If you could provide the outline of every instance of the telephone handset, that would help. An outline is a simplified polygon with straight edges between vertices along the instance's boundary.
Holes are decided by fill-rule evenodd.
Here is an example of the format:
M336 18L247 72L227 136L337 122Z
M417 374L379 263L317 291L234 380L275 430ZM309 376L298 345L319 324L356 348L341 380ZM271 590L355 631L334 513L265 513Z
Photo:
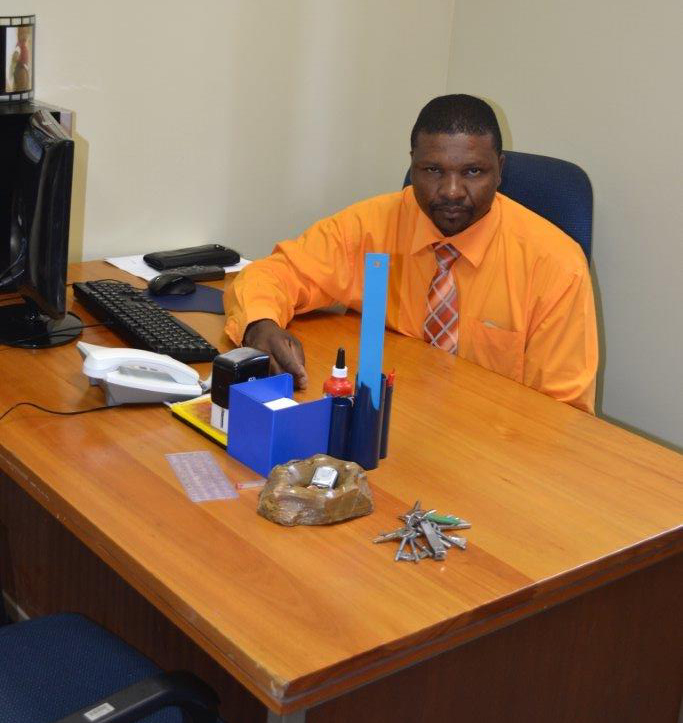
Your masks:
M200 382L198 371L168 356L148 351L128 348L110 348L82 342L77 342L77 348L83 359L83 373L89 378L91 385L99 385L105 390L107 405L111 406L127 403L148 403L183 400L196 397L204 393L205 389Z

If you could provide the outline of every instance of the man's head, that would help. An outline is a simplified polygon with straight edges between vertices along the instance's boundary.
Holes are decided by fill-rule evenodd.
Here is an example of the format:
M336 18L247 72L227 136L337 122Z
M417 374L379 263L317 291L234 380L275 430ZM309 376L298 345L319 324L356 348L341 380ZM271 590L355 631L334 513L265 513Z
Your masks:
M438 97L429 102L420 113L411 134L411 177L416 199L421 209L445 236L455 235L482 218L490 208L500 181L503 162L501 133L495 114L489 105L474 96L459 94Z

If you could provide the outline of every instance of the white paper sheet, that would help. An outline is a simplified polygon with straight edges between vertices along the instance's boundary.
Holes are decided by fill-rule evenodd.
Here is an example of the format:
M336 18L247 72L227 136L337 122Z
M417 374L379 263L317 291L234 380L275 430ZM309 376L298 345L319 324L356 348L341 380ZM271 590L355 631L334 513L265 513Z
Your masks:
M143 254L130 256L114 257L105 258L105 261L118 268L148 281L158 275L162 272L151 267L143 261ZM226 273L239 271L249 264L249 260L240 257L240 262L233 266L225 267Z
M265 402L264 406L276 411L282 409L294 406L298 404L294 399L286 397L282 397L271 401Z

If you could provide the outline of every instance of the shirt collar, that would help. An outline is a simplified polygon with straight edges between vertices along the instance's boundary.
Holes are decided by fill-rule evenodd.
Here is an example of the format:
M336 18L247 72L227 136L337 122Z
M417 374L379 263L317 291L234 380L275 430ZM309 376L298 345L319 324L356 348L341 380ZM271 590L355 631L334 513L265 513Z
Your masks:
M412 255L433 244L451 243L473 266L478 267L499 226L500 218L500 201L497 192L491 207L486 215L460 233L450 237L446 237L438 230L430 219L418 206L417 210L418 214L411 250ZM410 192L415 205L414 193Z

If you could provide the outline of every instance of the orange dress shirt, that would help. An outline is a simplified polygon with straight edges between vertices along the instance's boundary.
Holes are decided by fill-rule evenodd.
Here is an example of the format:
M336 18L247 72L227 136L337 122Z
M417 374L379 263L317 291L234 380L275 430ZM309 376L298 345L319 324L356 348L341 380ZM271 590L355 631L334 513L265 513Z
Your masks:
M285 328L294 315L339 303L360 312L362 304L364 253L383 252L391 254L386 326L407 335L423 339L427 294L437 267L432 244L450 242L462 253L450 269L456 284L459 309L459 356L586 411L593 412L598 354L594 300L588 266L580 246L551 223L503 195L497 194L487 215L448 241L421 210L410 185L400 192L379 196L356 204L317 223L297 239L278 243L271 256L245 267L225 293L226 334L239 345L247 325L265 317Z

